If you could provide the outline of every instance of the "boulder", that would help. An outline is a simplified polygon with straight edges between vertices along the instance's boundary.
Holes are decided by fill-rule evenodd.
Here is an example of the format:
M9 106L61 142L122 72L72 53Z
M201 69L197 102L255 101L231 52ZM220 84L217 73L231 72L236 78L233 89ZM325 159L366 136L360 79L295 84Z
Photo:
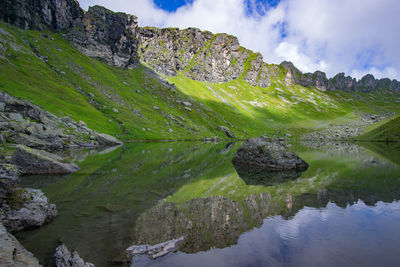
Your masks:
M75 172L79 170L78 166L72 163L68 163L64 162L63 158L56 155L48 152L27 147L22 145L18 145L15 150L11 159L11 163L19 166L24 174L66 174Z
M121 141L112 136L105 134L97 133L96 135L96 139L101 146L112 146L124 144Z
M56 251L54 255L55 266L58 267L94 267L95 265L91 263L85 262L79 255L75 250L71 253L68 249L65 244L62 244L56 248Z
M224 126L218 126L217 128L223 132L224 132L227 137L231 138L235 138L235 135L232 133L231 132L228 127Z
M11 232L16 232L25 229L41 226L53 220L57 214L56 206L54 204L50 204L47 198L41 190L36 189L32 189L26 188L20 197L21 201L24 201L20 208L11 207L7 204L3 203L2 209L3 213L1 217L1 220L5 227Z
M38 261L33 255L33 254L28 251L19 243L15 237L8 233L6 229L0 221L0 266L4 266L23 267L27 266L32 267L40 266Z
M303 171L308 168L308 164L293 152L287 151L284 146L276 142L274 142L261 138L255 138L245 141L239 148L232 161L234 165L263 169L267 171L279 171L294 170Z

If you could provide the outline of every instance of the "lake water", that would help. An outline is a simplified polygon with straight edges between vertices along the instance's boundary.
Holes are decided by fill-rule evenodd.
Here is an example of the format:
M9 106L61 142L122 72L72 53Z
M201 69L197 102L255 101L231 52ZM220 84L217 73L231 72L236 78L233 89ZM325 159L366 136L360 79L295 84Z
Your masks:
M16 235L25 247L32 252L46 265L59 241L64 242L70 249L77 250L82 258L99 266L113 266L125 249L133 245L147 244L152 245L185 236L177 252L152 260L144 256L135 257L131 266L398 266L400 259L400 146L392 144L365 143L361 146L347 143L299 144L289 147L311 165L308 170L292 177L237 172L230 161L241 143L221 143L179 142L173 143L133 143L117 148L104 151L72 151L67 155L81 167L80 172L67 176L23 177L22 185L26 187L41 188L58 209L58 217L51 223L38 229L23 232Z

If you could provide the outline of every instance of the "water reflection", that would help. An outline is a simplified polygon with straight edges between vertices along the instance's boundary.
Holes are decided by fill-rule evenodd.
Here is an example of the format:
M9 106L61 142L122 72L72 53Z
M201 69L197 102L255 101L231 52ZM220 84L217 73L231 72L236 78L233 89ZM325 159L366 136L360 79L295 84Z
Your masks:
M255 168L251 168L243 166L233 165L238 174L240 178L242 178L247 185L259 185L270 186L286 182L289 180L293 180L301 176L302 171L293 170L279 171L272 172L261 169Z
M244 256L243 260L238 260L236 266L291 263L286 257L288 252L295 253L297 248L292 246L300 246L301 240L291 243L280 241L281 236L274 235L254 237L252 233L262 230L271 231L268 221L279 221L278 225L284 225L313 206L317 212L328 211L333 204L336 211L356 206L362 209L363 205L380 205L381 201L389 203L400 199L400 168L377 150L370 151L354 144L320 144L292 146L293 150L309 163L309 169L302 174L293 174L281 177L265 176L258 178L257 173L249 175L232 167L231 160L240 143L218 144L186 143L151 143L129 144L105 154L90 152L83 158L79 155L81 171L73 175L54 179L41 177L29 178L25 181L29 186L42 188L51 200L57 204L59 215L53 223L39 229L22 233L18 235L23 244L45 263L60 239L72 249L76 249L84 259L99 266L109 266L128 247L135 244L156 244L186 235L185 241L180 244L179 252L151 262L144 258L134 259L137 264L149 264L179 266L191 265L208 257L210 261L205 260L203 264L211 266L228 264L235 258L231 253ZM275 240L283 243L284 249L273 248L269 254L260 252L265 249L261 244L274 244ZM317 241L335 233L321 231L318 235L309 235L315 240L306 240L314 246ZM382 242L367 231L365 235L376 243ZM341 217L341 212L336 212L339 219L346 223L347 217ZM237 250L243 251L247 255L239 254ZM334 248L340 252L340 246Z

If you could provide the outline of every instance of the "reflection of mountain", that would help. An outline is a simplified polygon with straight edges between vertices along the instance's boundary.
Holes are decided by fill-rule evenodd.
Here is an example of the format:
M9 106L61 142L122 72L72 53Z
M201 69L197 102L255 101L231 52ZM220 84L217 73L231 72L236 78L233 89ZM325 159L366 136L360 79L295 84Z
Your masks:
M253 195L247 198L241 203L229 199L225 197L218 196L200 199L193 199L181 205L177 205L173 203L168 203L156 206L147 211L141 215L137 223L136 232L139 244L157 244L175 238L182 236L186 236L185 240L180 246L180 250L189 253L194 253L200 251L205 251L213 247L222 248L236 244L239 235L255 226L260 226L270 210L270 197L268 193L262 193L257 195Z
M289 180L293 180L301 176L301 174L304 172L295 170L275 171L273 172L262 169L255 168L235 165L234 166L240 178L242 178L247 185L261 185L270 186L276 184L283 183Z
M54 222L42 228L17 235L24 245L42 260L52 253L59 238L72 249L76 249L85 260L104 266L130 246L136 244L155 244L186 235L185 241L181 246L181 250L190 253L216 247L221 248L235 244L242 233L262 225L263 219L271 215L281 215L285 218L292 216L305 206L324 207L330 201L342 206L353 203L361 198L368 204L373 204L380 200L387 202L399 199L400 183L400 167L366 153L362 148L353 147L342 149L335 144L334 149L293 147L293 150L309 163L309 169L296 179L285 179L269 186L246 184L237 174L230 161L239 144L208 144L183 142L185 143L148 143L130 144L106 154L90 155L80 163L81 172L54 181L46 180L44 190L51 200L57 204L59 214Z
M225 144L208 144L184 142L182 143L172 143L130 144L106 154L89 155L86 160L80 163L81 171L75 174L53 181L46 181L44 191L52 202L56 204L59 212L55 221L46 227L23 233L19 235L24 245L42 260L48 258L48 253L53 251L59 239L63 241L72 249L76 249L83 258L100 266L104 266L135 240L132 230L138 217L143 211L152 207L161 199L166 197L185 184L201 176L206 178L210 171L214 173L210 177L227 175L232 170L220 167L225 161L229 162L235 146L226 147ZM37 177L39 187L43 185L41 178ZM30 180L30 186L35 186L34 181ZM224 150L226 154L217 153Z
M135 231L138 238L138 244L155 244L185 235L185 242L181 244L180 251L188 253L195 253L199 251L206 251L213 247L222 248L234 245L242 233L259 226L263 223L263 219L269 216L280 215L284 218L290 218L305 207L325 208L330 201L341 207L352 205L361 199L366 205L375 205L378 201L389 202L400 199L400 169L385 161L378 159L367 153L361 148L347 144L343 147L335 144L333 148L325 152L311 150L300 155L310 163L310 169L300 177L296 176L267 177L262 173L250 173L249 177L244 176L242 170L237 170L240 177L245 181L247 185L237 188L237 195L232 195L235 201L226 197L218 196L190 199L182 203L162 203L148 210L141 215L136 225ZM214 184L220 183L220 195L226 194L224 190L233 183L233 179L222 179ZM241 198L240 192L260 189L269 192L255 194ZM263 184L272 185L268 187L258 186L247 186L251 184ZM174 195L175 199L182 199L175 195L182 193L178 191ZM268 178L268 182L260 182ZM190 183L184 187L191 187ZM202 188L203 193L208 190ZM252 179L249 183L246 179ZM214 189L214 185L208 191ZM217 190L212 194L218 194Z

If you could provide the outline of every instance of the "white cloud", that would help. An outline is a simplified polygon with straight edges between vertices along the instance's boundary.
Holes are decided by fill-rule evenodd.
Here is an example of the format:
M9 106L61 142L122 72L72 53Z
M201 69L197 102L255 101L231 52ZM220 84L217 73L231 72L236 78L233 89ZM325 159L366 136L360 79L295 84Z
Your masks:
M400 78L400 50L397 45L400 40L400 20L398 16L400 9L400 1L396 0L282 0L276 7L270 8L265 7L264 13L252 12L250 16L246 10L245 0L197 0L180 8L175 12L169 13L156 7L152 0L78 0L85 10L90 5L98 4L113 10L133 14L139 17L140 26L175 27L185 28L190 27L197 27L203 30L209 30L215 33L224 32L237 36L242 45L254 51L262 53L266 62L271 63L279 63L284 60L290 60L302 71L314 71L318 69L327 72L328 76L332 76L339 72L343 72L359 77L368 72L372 73L378 77ZM284 26L285 37L281 35Z

